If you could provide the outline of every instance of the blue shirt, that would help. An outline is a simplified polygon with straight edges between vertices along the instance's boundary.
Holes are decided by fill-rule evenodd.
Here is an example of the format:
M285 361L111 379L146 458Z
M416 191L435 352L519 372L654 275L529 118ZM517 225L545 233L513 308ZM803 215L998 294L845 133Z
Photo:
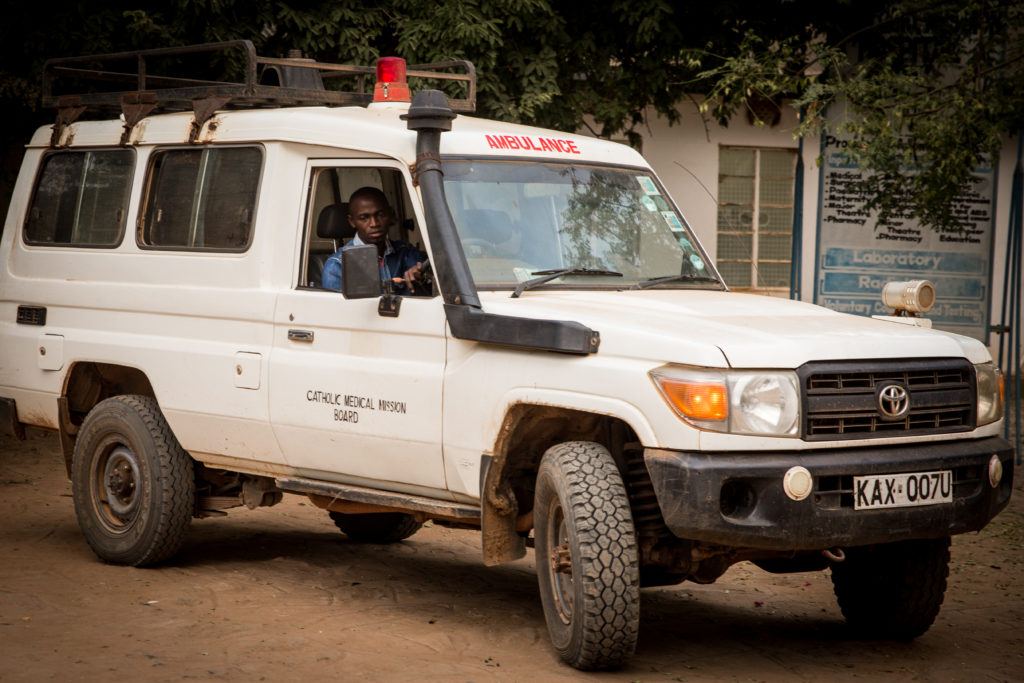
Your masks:
M426 260L426 255L411 245L401 240L388 240L384 254L380 261L380 276L382 281L397 277L402 277L407 270L422 261ZM337 291L341 291L342 273L341 253L347 249L365 244L357 234L350 242L339 249L326 260L322 277L322 288ZM393 287L396 294L411 294L405 284L394 283Z

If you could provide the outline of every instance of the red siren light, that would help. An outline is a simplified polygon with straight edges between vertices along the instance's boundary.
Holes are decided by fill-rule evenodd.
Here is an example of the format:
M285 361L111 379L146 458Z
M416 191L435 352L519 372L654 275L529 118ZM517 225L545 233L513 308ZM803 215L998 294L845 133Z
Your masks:
M376 65L376 80L373 102L411 102L411 93L407 83L406 68L406 63L404 59L396 57L380 57Z

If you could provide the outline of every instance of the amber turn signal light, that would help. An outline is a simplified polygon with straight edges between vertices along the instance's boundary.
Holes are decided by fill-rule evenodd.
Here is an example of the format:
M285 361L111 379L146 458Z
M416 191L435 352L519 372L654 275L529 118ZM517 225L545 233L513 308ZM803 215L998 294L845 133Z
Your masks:
M728 418L728 398L727 389L724 384L686 381L660 377L658 382L667 401L682 415L693 420L705 420L720 421Z

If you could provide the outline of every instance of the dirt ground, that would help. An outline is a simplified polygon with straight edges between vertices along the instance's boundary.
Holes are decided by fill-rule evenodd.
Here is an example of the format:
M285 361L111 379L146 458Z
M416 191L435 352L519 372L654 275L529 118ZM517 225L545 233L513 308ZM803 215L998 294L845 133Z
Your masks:
M639 648L628 669L607 674L581 674L561 664L550 649L537 593L532 554L514 565L488 569L480 564L478 534L429 526L408 541L391 547L353 544L333 528L326 514L295 495L273 509L233 510L224 518L196 521L180 556L158 570L107 566L96 559L79 533L56 437L35 433L25 443L0 437L0 680L176 680L287 681L291 680L476 681L482 680L745 681L822 680L1021 681L1024 675L1024 496L1019 476L1012 506L982 532L955 538L947 602L930 632L911 644L851 640L845 630L826 573L771 576L748 564L737 565L713 586L686 585L644 591Z

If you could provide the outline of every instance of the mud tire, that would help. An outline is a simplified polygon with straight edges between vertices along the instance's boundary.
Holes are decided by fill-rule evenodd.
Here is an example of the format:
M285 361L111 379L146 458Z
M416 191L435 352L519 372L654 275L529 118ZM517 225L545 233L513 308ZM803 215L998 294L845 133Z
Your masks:
M607 449L592 442L567 442L552 447L544 454L537 476L534 513L537 574L544 614L553 646L564 661L577 669L591 670L619 667L634 653L639 629L639 566L636 539L629 501L619 470ZM562 557L562 572L555 569L555 557Z
M105 562L140 567L160 563L172 557L180 548L193 515L195 504L194 462L178 443L154 398L137 395L121 395L99 402L86 416L76 439L72 464L72 490L77 520L86 540L97 556ZM119 479L118 494L111 487L112 476Z
M846 561L832 566L831 576L836 597L847 623L857 636L872 639L911 640L925 633L935 620L944 598L948 574L950 539L946 537L938 539L926 539L846 549Z
M330 512L330 516L335 525L353 541L367 543L387 544L399 542L412 536L422 527L422 523L418 521L411 515L403 513L387 513L353 514Z

